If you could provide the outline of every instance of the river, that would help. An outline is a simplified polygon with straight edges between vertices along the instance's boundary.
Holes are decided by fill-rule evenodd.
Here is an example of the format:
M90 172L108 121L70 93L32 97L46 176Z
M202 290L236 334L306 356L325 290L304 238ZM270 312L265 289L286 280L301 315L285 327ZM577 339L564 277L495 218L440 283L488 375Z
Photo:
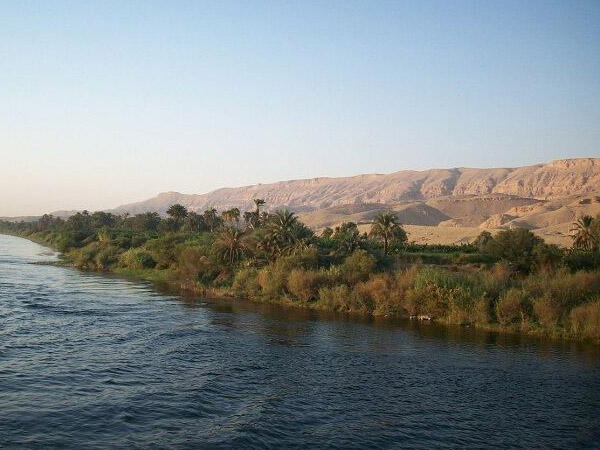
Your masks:
M600 355L597 348L571 343L559 343L435 325L359 319L242 302L184 298L157 291L151 284L49 265L30 264L55 258L46 248L19 238L0 235L0 448L178 448L600 448Z

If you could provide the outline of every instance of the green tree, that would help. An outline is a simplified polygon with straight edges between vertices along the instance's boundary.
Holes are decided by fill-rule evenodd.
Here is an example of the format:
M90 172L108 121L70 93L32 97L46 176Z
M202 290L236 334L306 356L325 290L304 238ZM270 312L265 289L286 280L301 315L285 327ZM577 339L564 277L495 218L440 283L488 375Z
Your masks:
M356 250L363 247L365 243L365 236L360 234L358 227L355 222L344 222L335 228L332 238L335 244L336 252L341 255L348 255L352 253Z
M190 211L187 216L184 223L184 230L189 232L198 233L206 230L207 228L203 216L194 212Z
M501 231L494 236L493 239L489 240L483 249L483 253L497 259L505 260L518 270L524 272L529 272L531 269L535 260L534 248L538 245L543 245L543 240L535 235L529 230L522 228Z
M233 265L242 259L247 250L247 248L243 240L244 234L240 229L232 227L223 227L219 233L213 245L215 253L221 262L229 265Z
M370 236L383 242L384 252L387 255L389 247L392 242L404 242L408 239L406 233L399 223L394 212L385 212L378 215L375 219L370 231Z
M221 215L222 218L224 222L229 223L234 223L239 224L240 214L240 210L237 208L231 208L231 209L223 211Z
M179 223L182 223L185 218L187 217L188 213L187 209L182 205L180 204L173 204L167 209L167 213L168 215Z
M203 219L206 226L210 232L213 232L222 225L222 220L217 213L217 210L214 208L210 208L205 210L203 214Z
M256 209L255 211L257 215L258 217L260 213L260 207L265 204L265 200L263 199L256 198L252 200L255 203Z
M269 237L276 249L278 254L282 254L292 246L295 244L295 228L298 222L298 218L293 212L283 209L276 212L270 216L267 226Z
M584 215L575 222L572 229L573 247L579 249L587 251L595 250L599 244L599 228L596 219L588 215Z

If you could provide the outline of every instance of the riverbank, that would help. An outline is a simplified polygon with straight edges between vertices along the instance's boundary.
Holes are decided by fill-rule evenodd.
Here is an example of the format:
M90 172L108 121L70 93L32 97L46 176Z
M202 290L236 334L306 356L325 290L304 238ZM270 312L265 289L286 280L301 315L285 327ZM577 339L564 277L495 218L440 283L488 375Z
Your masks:
M366 265L366 255L359 253L346 262L346 270L339 268L333 271L301 269L302 265L284 259L273 265L268 265L260 269L253 267L242 267L230 276L231 283L209 286L198 281L199 274L186 268L186 261L180 261L177 267L155 268L137 268L120 264L118 259L103 267L82 265L82 249L73 249L61 255L61 265L68 265L81 270L113 273L130 278L152 282L175 293L214 298L240 299L257 303L266 303L319 311L333 311L351 315L393 318L405 318L421 313L432 316L435 323L473 327L481 330L505 333L519 333L546 338L600 342L592 328L585 328L585 324L595 317L597 300L577 309L566 317L560 317L560 302L565 303L570 299L592 297L600 285L600 275L596 272L578 272L573 274L563 271L534 274L518 278L504 266L497 265L487 269L464 268L460 271L425 265L412 265L399 270L373 274L374 267L368 267L360 274L360 267ZM22 237L58 250L42 236L34 235ZM580 320L578 328L559 325L559 321ZM489 323L492 316L496 317L497 323Z
M244 213L245 226L239 223L240 212L208 210L201 214L190 212L180 205L173 205L166 219L153 212L130 216L117 216L103 212L75 214L66 220L45 215L36 222L0 222L0 230L49 246L62 253L65 261L82 270L111 272L166 285L173 290L202 296L236 298L262 303L282 304L296 308L389 318L426 317L439 323L506 332L516 332L561 339L589 340L600 343L600 252L583 248L563 249L549 245L526 229L504 230L493 236L483 231L473 244L455 246L439 245L425 246L408 243L406 234L392 213L383 213L375 219L369 233L360 233L356 224L349 222L317 235L288 210L266 213L258 209Z

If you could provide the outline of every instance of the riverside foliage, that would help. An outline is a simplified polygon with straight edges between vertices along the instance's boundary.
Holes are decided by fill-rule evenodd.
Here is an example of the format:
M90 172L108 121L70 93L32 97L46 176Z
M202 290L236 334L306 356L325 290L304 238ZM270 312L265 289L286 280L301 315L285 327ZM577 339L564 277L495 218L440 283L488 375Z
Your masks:
M270 213L260 210L265 202L256 198L254 210L242 213L236 208L221 212L209 209L200 214L179 205L172 205L164 218L155 213L119 216L104 212L80 212L65 220L47 215L34 222L0 222L0 231L25 237L58 249L76 267L86 270L114 271L163 282L207 295L240 297L257 301L280 302L318 309L396 317L429 316L441 322L600 341L600 220L586 217L575 223L573 249L563 249L547 244L527 229L504 230L494 235L484 231L473 244L456 246L409 244L405 233L393 213L383 213L375 219L370 233L361 233L356 224L347 221L334 229L327 228L317 235L291 212L283 210Z

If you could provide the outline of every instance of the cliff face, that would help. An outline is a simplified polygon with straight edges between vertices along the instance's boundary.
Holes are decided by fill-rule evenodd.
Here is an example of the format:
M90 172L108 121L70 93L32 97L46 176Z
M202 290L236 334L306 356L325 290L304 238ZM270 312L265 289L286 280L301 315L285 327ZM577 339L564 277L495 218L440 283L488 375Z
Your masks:
M437 169L422 171L401 171L389 174L372 174L338 178L321 178L286 181L235 188L224 188L200 195L171 192L161 194L150 200L118 207L115 211L135 213L149 211L164 213L170 204L180 203L192 210L201 211L209 207L220 209L237 207L243 210L253 208L253 198L263 198L270 209L286 207L299 212L305 212L342 205L372 204L394 204L410 201L425 201L442 197L486 196L492 194L500 194L538 200L547 200L576 195L584 195L600 191L600 158L580 158L554 161L550 163L516 168L478 169L469 168ZM495 210L494 214L502 212Z

